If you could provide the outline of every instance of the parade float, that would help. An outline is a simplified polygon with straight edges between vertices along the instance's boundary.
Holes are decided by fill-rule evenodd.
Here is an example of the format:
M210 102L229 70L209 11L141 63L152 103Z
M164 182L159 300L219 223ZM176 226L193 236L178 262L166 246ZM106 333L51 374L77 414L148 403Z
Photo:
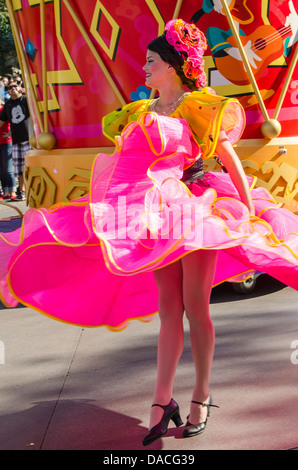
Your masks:
M294 211L298 210L298 143L297 134L298 106L297 34L298 28L298 0L194 0L86 0L6 0L20 65L23 74L34 130L31 140L33 150L27 155L25 172L27 203L30 207L48 207L58 202L72 200L88 194L92 161L99 152L113 153L112 143L102 134L101 121L103 116L131 101L154 96L155 91L144 87L144 67L147 43L163 32L165 23L170 19L180 17L195 24L206 34L208 46L205 56L205 68L209 85L220 95L237 97L243 105L246 115L246 129L236 148L246 173L255 177L257 186L265 186L279 202ZM206 162L206 170L220 170L215 158Z

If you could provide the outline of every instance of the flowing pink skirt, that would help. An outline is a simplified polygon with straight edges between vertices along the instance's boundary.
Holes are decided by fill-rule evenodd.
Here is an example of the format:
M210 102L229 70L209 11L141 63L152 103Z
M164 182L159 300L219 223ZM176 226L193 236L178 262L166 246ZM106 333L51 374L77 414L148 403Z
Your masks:
M30 209L25 213L22 228L11 233L0 234L0 295L3 302L12 308L19 302L63 322L90 327L105 326L113 330L124 329L130 319L149 320L158 310L158 293L154 280L153 271L177 260L194 250L218 250L218 262L213 285L241 276L249 275L254 270L266 273L298 290L298 217L278 205L264 188L253 188L253 180L248 178L257 215L250 219L246 206L242 203L228 173L206 173L203 180L198 180L189 187L180 181L184 168L190 165L197 157L199 149L185 121L146 113L126 127L112 156L101 154L95 160L92 171L90 196L67 204L61 203L49 209Z

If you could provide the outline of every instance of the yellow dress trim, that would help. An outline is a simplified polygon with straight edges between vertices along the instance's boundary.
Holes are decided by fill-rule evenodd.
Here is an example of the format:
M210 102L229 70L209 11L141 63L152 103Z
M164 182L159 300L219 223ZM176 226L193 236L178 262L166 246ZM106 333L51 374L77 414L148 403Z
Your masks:
M228 132L239 128L237 135L237 141L241 136L245 126L245 114L243 109L238 100L217 95L205 88L201 90L190 93L184 98L170 117L184 119L186 120L196 140L201 147L202 151L201 157L204 159L212 157L215 151L218 139L219 133L222 128ZM108 138L114 142L116 137L121 135L124 129L130 122L137 121L140 115L147 112L153 100L151 99L146 99L127 104L121 108L103 117L102 124L103 134ZM238 115L232 110L238 110ZM239 120L239 112L241 116ZM236 143L236 140L231 143Z

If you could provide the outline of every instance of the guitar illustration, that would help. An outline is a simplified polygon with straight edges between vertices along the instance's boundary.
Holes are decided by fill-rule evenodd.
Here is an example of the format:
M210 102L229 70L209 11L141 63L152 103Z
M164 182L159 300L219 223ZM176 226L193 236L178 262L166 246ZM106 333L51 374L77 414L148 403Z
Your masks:
M239 36L244 47L248 46L248 50L253 53L256 60L253 61L252 69L256 79L261 78L267 67L274 61L282 56L284 51L284 46L283 37L288 36L292 34L291 25L277 29L270 25L261 25L254 32L247 36ZM218 70L223 76L236 85L248 85L250 81L241 58L240 53L238 53L238 57L229 54L230 48L237 48L236 42L233 36L229 36L226 40L225 54L217 57L214 55L215 64Z

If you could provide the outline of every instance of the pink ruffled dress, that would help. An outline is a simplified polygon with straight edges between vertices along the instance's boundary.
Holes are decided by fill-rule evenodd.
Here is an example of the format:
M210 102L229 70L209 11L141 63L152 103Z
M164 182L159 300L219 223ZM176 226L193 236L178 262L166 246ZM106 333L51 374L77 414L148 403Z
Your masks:
M184 176L204 158L212 156L215 151L219 130L223 128L232 144L240 138L244 124L244 113L237 100L223 98L205 91L188 94L171 116L162 116L150 111L151 99L132 103L104 118L103 125L106 135L114 140L116 148L112 156L101 154L95 159L92 170L90 195L82 199L56 205L49 209L30 209L25 213L22 228L12 233L0 234L0 295L3 302L12 308L19 302L57 320L77 325L92 327L105 326L113 330L124 329L130 319L148 320L158 311L158 293L154 280L153 271L181 258L191 251L200 249L219 250L214 285L255 270L265 272L293 288L298 289L298 217L278 205L264 188L253 188L253 180L249 179L257 217L250 218L246 206L242 203L228 174L220 172L207 173L202 177L186 181Z

